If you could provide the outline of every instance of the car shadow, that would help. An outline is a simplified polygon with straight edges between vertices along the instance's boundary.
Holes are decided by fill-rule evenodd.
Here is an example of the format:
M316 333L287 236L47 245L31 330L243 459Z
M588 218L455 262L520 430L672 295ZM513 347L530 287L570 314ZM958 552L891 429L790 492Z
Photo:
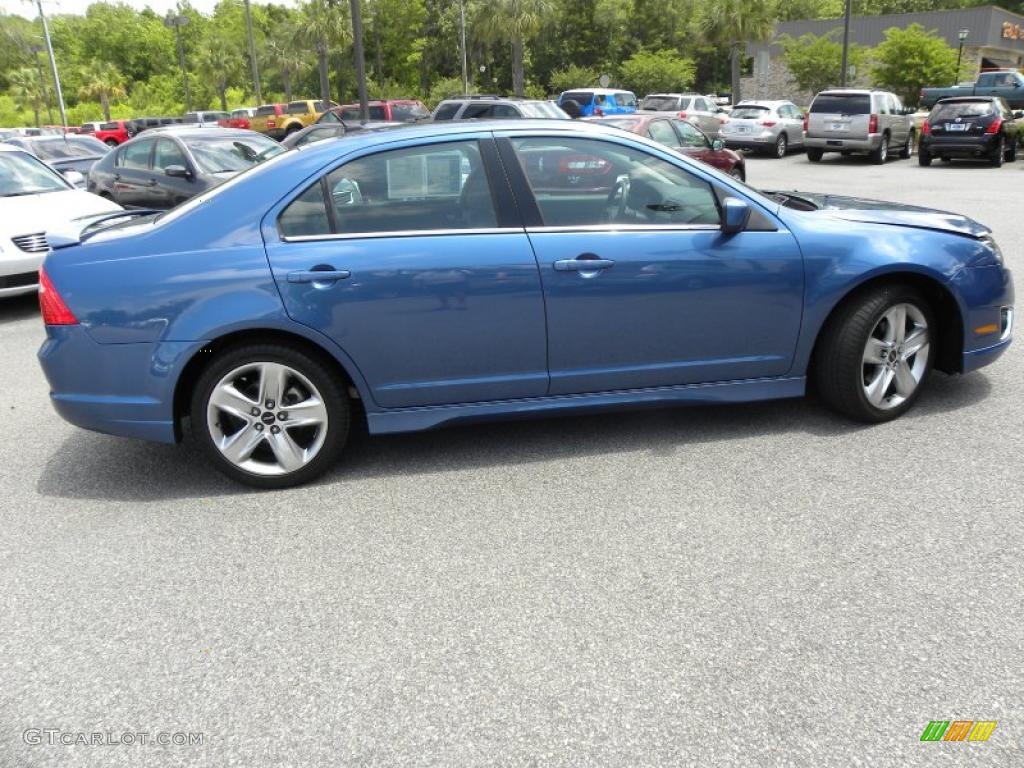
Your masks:
M17 321L39 315L39 303L37 293L33 292L0 300L0 323Z
M626 452L646 452L653 456L664 456L681 447L795 432L838 440L871 426L853 423L826 410L811 398L732 405L667 408L586 415L550 417L454 426L427 432L370 437L364 427L355 429L340 463L312 485L320 495L324 487L363 480L509 466ZM44 497L144 501L174 498L197 498L259 493L226 479L206 464L190 445L172 446L111 437L77 430L53 451L37 482L37 490ZM983 373L962 377L934 376L914 409L902 418L910 420L933 418L976 404L987 396L992 385Z

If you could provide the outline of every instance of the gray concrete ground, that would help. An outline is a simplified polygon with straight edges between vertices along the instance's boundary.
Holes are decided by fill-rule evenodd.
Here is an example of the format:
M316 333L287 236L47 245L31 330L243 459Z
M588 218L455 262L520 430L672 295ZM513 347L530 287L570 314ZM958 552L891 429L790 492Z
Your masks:
M143 444L75 430L53 413L34 354L44 335L32 299L0 304L0 766L537 766L907 766L1024 764L1024 611L1022 607L1024 370L1019 346L986 371L962 378L936 377L914 412L898 422L869 429L847 423L804 401L529 421L354 441L344 463L318 484L281 493L251 493L220 478L182 448ZM902 160L880 167L835 157L813 166L797 154L782 161L751 158L748 175L754 185L865 194L965 212L993 226L1011 264L1024 275L1023 162L999 170L970 165L924 169ZM57 729L65 733L201 732L201 746L69 745L26 744L25 729ZM930 719L998 720L988 743L919 743L919 735Z

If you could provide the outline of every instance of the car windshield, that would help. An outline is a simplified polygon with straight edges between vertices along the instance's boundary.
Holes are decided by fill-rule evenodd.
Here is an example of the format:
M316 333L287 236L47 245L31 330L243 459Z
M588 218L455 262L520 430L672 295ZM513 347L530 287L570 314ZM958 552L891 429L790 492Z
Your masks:
M622 107L636 107L636 100L634 94L627 92L615 92L614 97L618 105Z
M561 100L571 99L583 106L589 105L594 96L593 92L585 91L570 91L563 94Z
M870 96L866 94L821 94L811 103L810 112L816 114L820 113L848 115L867 114L871 113L870 102Z
M537 118L566 118L569 116L565 112L558 107L547 102L541 102L521 102L519 106L524 117Z
M237 172L244 170L286 150L273 140L259 135L251 136L233 136L212 138L192 139L187 141L188 147L201 170L208 173Z
M632 132L636 129L640 121L635 118L626 118L603 119L598 122L604 125L609 125L616 128L627 131Z
M759 119L765 116L770 111L769 107L756 105L739 105L734 108L730 114L730 119Z
M411 103L407 104L392 104L392 119L399 121L413 121L426 119L430 117L430 113L422 104L416 103Z
M643 99L640 105L640 109L656 111L675 111L678 107L679 101L678 97L668 96L648 96Z
M0 198L67 190L70 186L58 175L34 158L23 152L6 152L0 152Z
M37 140L32 143L32 148L36 155L45 160L57 160L96 156L105 154L109 149L104 143L90 136L81 136L44 140Z
M931 121L961 118L990 116L993 112L992 102L982 101L975 102L955 102L936 105L930 117Z

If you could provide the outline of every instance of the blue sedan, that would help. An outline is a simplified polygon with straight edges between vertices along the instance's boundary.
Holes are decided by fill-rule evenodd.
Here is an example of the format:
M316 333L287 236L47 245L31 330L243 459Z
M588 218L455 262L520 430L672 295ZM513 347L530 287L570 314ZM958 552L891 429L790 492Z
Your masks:
M654 404L743 401L802 396L811 382L827 406L858 421L883 422L903 414L919 395L932 369L964 374L996 360L1011 343L1013 282L989 229L963 216L870 201L786 192L761 192L639 136L574 121L511 121L460 125L421 125L330 140L279 155L167 213L120 212L47 234L53 248L41 274L41 304L48 337L39 352L56 410L72 424L106 433L171 443L188 433L213 465L235 479L259 487L283 487L313 479L338 459L356 414L364 414L371 434L421 430L459 421Z

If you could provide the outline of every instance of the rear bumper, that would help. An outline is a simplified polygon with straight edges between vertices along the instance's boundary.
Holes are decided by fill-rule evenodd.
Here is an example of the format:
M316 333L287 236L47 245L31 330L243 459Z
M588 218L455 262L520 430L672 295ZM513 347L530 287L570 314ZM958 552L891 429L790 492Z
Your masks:
M734 134L721 132L720 136L725 142L727 148L732 149L764 149L772 147L776 140L776 136L770 132L765 132L759 135L747 134Z
M197 342L97 344L82 326L47 326L47 338L37 354L51 389L51 402L60 416L70 423L83 428L109 434L168 443L176 442L174 415L174 388L182 366L202 344Z
M999 135L985 135L974 137L937 138L933 137L922 138L919 148L934 156L968 157L981 157L989 154L995 150Z
M877 150L881 144L882 134L870 134L867 139L855 139L832 137L828 138L822 137L806 136L804 140L805 147L809 149L820 149L824 151L836 151L869 152Z

